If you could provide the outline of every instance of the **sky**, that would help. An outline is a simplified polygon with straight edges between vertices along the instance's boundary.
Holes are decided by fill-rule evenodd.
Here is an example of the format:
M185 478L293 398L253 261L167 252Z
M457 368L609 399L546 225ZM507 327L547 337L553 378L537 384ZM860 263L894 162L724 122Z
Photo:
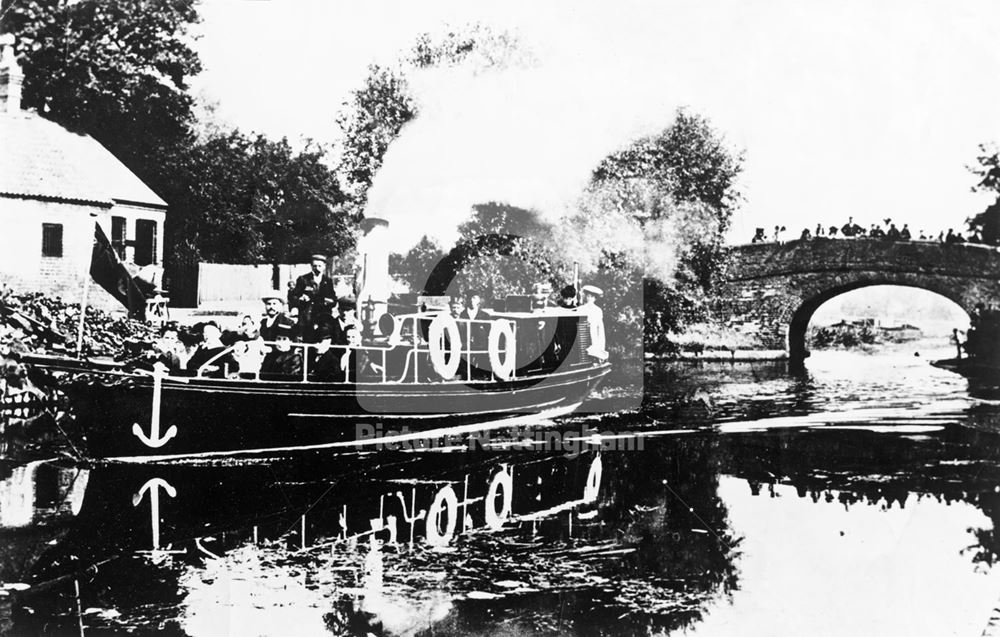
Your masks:
M734 1L513 1L502 3L438 0L428 2L376 1L203 0L197 47L206 69L193 85L226 122L270 135L337 143L336 113L373 62L391 63L422 33L458 29L475 22L516 34L537 60L537 66L494 75L431 72L413 79L423 117L405 130L372 189L372 212L388 216L406 207L412 235L430 226L429 218L463 215L476 200L498 199L554 213L571 202L599 158L637 137L667 127L679 106L708 117L732 149L746 157L740 185L744 200L732 223L731 242L748 241L755 227L787 226L787 238L819 223L841 225L850 214L864 226L886 218L937 234L985 208L987 198L969 191L975 180L966 167L974 162L980 143L1000 141L1000 4L987 2Z

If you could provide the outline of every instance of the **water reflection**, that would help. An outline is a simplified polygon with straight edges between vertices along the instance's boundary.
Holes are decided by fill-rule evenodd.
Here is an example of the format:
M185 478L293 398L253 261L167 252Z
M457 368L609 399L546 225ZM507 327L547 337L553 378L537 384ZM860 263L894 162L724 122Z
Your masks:
M310 453L235 463L96 466L84 470L54 461L6 466L0 473L0 518L5 549L2 581L29 585L0 597L0 628L18 633L61 634L78 628L187 634L304 634L628 633L744 634L761 625L760 634L938 634L963 627L979 635L997 601L1000 505L1000 438L994 425L1000 406L968 397L966 383L904 353L872 362L882 370L838 377L837 365L866 359L813 357L805 374L790 374L778 365L705 365L654 371L648 386L644 412L568 419L557 426L578 432L582 422L604 430L644 436L644 451L563 453L506 450L502 445L475 453Z

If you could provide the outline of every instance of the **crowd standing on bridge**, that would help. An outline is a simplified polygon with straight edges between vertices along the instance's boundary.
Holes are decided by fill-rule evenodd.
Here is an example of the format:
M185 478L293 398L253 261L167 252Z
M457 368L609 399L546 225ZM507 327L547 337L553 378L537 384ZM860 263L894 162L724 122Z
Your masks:
M826 227L822 224L817 224L814 231L807 227L802 230L798 238L802 240L823 239L870 239L888 241L933 241L949 244L968 243L990 245L996 245L999 243L985 241L978 231L974 231L967 237L951 228L941 232L935 237L920 230L916 237L905 222L901 229L889 218L883 220L883 225L873 224L867 229L854 221L853 217L849 217L846 223L839 227L832 225ZM753 244L768 242L765 228L757 227L751 240ZM787 227L775 225L772 236L773 242L781 243Z

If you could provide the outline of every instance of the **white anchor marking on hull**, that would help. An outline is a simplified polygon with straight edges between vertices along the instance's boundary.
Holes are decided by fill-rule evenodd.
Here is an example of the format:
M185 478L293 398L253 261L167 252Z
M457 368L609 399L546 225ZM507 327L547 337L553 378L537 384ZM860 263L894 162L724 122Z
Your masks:
M132 433L137 437L147 446L153 448L161 447L178 433L176 426L171 426L166 432L164 436L160 438L160 417L162 393L162 381L164 374L167 370L166 366L159 362L154 366L153 377L153 390L150 437L145 435L138 423L133 424Z

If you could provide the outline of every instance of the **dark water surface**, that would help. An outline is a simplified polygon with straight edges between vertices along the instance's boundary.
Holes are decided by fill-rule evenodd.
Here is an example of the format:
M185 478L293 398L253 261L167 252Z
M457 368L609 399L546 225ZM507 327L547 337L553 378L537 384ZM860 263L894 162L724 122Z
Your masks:
M100 634L111 632L223 635L437 634L932 635L1000 634L990 623L1000 600L1000 538L994 533L1000 505L1000 402L975 397L964 379L929 366L928 359L951 355L907 346L878 354L817 352L802 373L790 373L782 363L650 365L643 411L562 419L547 430L571 434L587 428L615 434L589 445L525 449L531 430L508 432L490 450L441 452L307 453L237 463L81 466L58 460L0 463L0 631L21 634Z

